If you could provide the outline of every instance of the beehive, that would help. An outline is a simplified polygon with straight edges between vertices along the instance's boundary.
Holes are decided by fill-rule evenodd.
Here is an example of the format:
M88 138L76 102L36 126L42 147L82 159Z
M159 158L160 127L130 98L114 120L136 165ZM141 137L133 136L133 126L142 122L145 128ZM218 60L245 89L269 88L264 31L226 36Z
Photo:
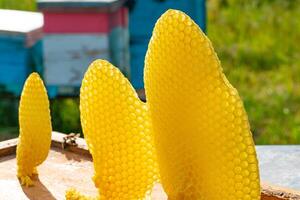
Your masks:
M123 73L129 76L129 43L127 23L127 11L123 4L124 0L95 0L91 1L87 0L72 1L64 0L38 0L38 9L43 13L45 22L43 28L44 34L43 43L44 65L44 72L45 82L47 86L50 98L59 95L79 95L79 88L81 81L89 63L93 60L98 59L104 59L109 60L121 69Z
M0 92L10 92L17 96L20 95L23 85L30 72L34 71L41 72L42 70L42 53L41 40L43 21L42 15L40 13L0 9L0 72Z
M136 89L140 90L144 88L143 79L144 60L147 48L152 32L154 25L157 19L169 8L181 10L188 14L190 17L194 19L197 24L205 31L206 23L206 11L205 0L145 0L137 0L133 1L130 1L129 8L130 9L129 16L130 47L130 51L131 77L131 81L133 85Z

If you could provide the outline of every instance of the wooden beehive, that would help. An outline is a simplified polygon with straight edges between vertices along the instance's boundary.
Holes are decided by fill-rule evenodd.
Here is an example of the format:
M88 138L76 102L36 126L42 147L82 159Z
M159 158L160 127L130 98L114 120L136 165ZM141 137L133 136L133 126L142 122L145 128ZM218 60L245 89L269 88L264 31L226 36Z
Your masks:
M89 64L96 59L103 59L111 61L115 65L120 68L125 75L129 76L129 44L127 18L127 11L123 4L124 0L80 0L76 1L62 0L38 0L38 9L44 14L44 25L43 29L44 33L43 43L44 63L44 72L45 82L48 88L49 96L52 97L59 95L77 95L80 84L84 74Z
M53 132L52 137L52 143L51 150L46 161L39 167L39 176L35 177L35 186L27 188L21 186L16 176L16 165L15 154L17 142L17 139L8 140L0 143L0 200L23 200L27 199L34 200L47 200L64 199L65 190L71 187L74 187L83 193L90 195L96 195L97 191L93 183L91 178L93 174L93 166L91 156L88 151L85 141L80 138L76 138L76 143L68 142L73 140L66 139L66 135L57 132ZM262 200L296 200L300 199L300 193L290 190L271 186L268 184L262 184ZM158 183L153 189L152 194L152 200L167 200L167 197L162 188Z
M30 72L34 71L41 72L42 70L42 52L41 41L43 21L42 13L30 12L0 9L0 83L0 92L7 92L12 93L17 96L20 95L25 80Z
M187 14L205 31L206 23L206 13L205 0L163 0L135 0L130 2L129 22L130 42L130 51L131 77L131 81L133 85L136 89L143 89L144 87L143 81L144 61L145 56L150 38L152 34L152 31L157 20L165 11L171 8L176 9L183 11Z

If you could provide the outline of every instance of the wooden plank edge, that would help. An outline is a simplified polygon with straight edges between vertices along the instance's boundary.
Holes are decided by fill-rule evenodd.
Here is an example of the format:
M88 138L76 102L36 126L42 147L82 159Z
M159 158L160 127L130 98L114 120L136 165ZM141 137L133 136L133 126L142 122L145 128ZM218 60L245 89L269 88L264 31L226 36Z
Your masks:
M14 139L7 140L0 142L0 158L6 156L13 154L15 154L16 150L17 142L18 144L18 139L16 138Z
M297 191L272 185L268 183L262 183L261 186L261 199L264 200L300 200L300 191Z
M267 183L262 183L261 186L261 200L300 200L300 191L295 191L290 189L274 186ZM84 139L82 138L76 138L76 143L75 145L71 145L67 144L65 139L68 135L61 133L53 131L52 134L52 141L51 146L55 148L59 148L89 157L91 158L91 155L88 150L87 145ZM17 138L13 139L12 139L0 142L0 158L6 156L10 155L15 154L18 140Z
M67 143L66 142L64 138L68 135L53 131L52 136L51 147L64 149L75 153L83 155L88 157L92 157L88 150L85 140L82 138L77 138L75 139L76 143L72 145ZM18 141L18 137L13 139L7 140L0 142L0 157L2 157L15 154Z
M52 147L65 149L72 152L89 157L91 158L91 154L89 153L87 145L84 139L82 138L75 138L76 144L68 144L66 141L66 139L68 135L61 133L53 131L52 134L52 141L51 145Z

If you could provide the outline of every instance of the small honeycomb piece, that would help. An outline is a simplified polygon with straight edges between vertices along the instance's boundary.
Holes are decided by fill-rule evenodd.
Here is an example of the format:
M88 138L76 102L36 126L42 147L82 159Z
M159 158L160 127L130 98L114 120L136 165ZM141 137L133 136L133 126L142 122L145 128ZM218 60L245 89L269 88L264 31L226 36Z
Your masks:
M67 192L66 190L65 199L68 200L96 200L100 198L98 197L92 197L84 195L77 191L76 189L73 188L69 189Z
M152 188L154 184L158 179L156 156L154 149L154 143L152 135L152 128L146 104L140 101L134 89L129 82L118 69L108 62L103 60L96 60L90 66L83 79L80 94L80 103L81 121L85 139L86 139L90 153L92 154L95 173L93 179L96 187L99 188L99 193L102 199L122 199L135 200L144 199L146 195Z
M40 77L37 73L32 73L25 82L23 90L21 96L19 108L19 122L20 130L19 141L17 147L17 175L19 178L22 185L29 186L33 185L31 178L32 174L37 174L37 170L36 167L42 163L47 157L50 148L51 140L51 134L52 130L48 96L45 88L43 82Z
M168 10L156 23L146 56L145 63L145 89L152 122L161 182L170 200L179 200L184 199L197 200L260 200L260 187L258 165L255 148L250 129L247 115L237 91L228 81L223 73L219 60L209 40L196 24L185 13L175 10Z

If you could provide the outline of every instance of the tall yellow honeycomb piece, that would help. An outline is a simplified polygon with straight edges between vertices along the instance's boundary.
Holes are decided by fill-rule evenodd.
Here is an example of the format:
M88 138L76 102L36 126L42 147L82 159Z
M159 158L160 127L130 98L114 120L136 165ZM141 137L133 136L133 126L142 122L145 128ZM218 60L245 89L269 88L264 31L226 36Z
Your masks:
M161 180L163 186L170 200L180 200L184 199L197 200L260 200L260 188L258 166L255 148L249 126L247 115L237 91L228 81L223 73L219 60L209 40L196 24L185 13L175 10L168 10L156 23L146 56L145 65L145 89L152 122Z
M90 153L92 154L95 174L93 178L95 185L99 189L100 199L106 199L135 200L144 199L148 191L151 190L158 177L156 157L154 149L154 143L152 135L152 128L146 104L140 101L134 89L126 78L122 74L119 70L108 62L103 60L96 60L90 66L83 79L80 94L80 105L81 121L84 134ZM68 195L72 196L69 191Z
M24 185L29 186L33 185L31 178L32 175L37 173L36 167L42 163L47 157L50 148L51 140L51 134L52 130L48 96L45 88L43 82L40 77L37 73L32 73L25 82L23 90L21 96L19 107L19 120L20 132L19 139L17 147L17 175L20 179L21 184Z

